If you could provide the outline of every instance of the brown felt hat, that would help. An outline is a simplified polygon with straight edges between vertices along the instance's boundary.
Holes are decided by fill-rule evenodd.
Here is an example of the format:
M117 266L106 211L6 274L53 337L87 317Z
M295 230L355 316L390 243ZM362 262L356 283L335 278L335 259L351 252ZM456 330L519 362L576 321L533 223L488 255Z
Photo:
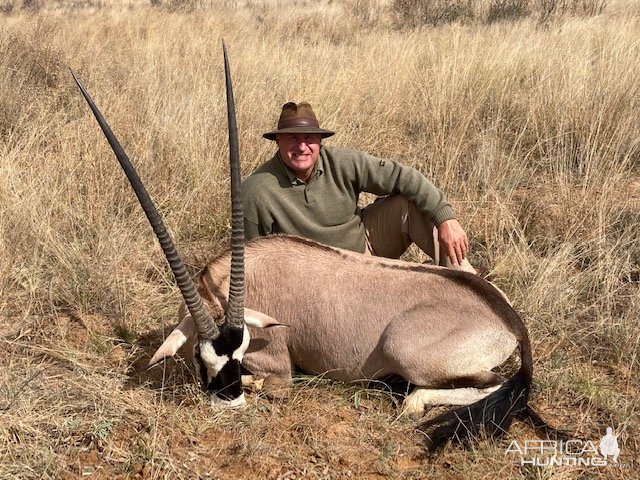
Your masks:
M284 133L316 133L320 134L322 138L327 138L335 134L335 132L319 128L319 123L314 113L310 104L306 102L302 102L298 104L293 102L289 102L283 105L281 114L277 126L276 130L263 134L263 137L270 140L275 140L277 134Z

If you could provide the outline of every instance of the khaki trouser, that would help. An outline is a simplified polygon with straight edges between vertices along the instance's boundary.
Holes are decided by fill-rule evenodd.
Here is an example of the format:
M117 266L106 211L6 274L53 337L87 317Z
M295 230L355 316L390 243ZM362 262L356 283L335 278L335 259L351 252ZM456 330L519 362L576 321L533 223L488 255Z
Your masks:
M466 257L460 266L454 266L447 255L440 252L437 229L426 215L418 210L414 203L408 201L406 197L399 195L380 198L363 209L362 216L367 238L367 253L372 255L398 259L412 243L416 244L422 251L434 260L435 264L476 273L475 269L471 266Z

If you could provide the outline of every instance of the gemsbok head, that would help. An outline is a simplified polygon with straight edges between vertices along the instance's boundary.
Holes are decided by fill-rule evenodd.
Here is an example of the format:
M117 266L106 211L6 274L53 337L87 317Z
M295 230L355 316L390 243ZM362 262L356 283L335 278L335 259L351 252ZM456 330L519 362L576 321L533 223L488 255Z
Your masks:
M95 103L72 70L71 73L100 126L133 188L156 235L173 273L187 309L181 323L167 338L153 356L148 365L150 367L173 355L190 340L194 340L190 346L193 363L205 389L211 396L212 405L239 406L245 403L241 381L241 362L251 340L245 323L244 300L245 291L244 278L244 239L238 140L236 119L230 70L226 48L223 44L229 137L232 209L231 266L228 301L225 305L215 297L204 302L179 255L159 213L124 150ZM253 326L258 327L273 325L274 321L265 316L248 314L246 321Z

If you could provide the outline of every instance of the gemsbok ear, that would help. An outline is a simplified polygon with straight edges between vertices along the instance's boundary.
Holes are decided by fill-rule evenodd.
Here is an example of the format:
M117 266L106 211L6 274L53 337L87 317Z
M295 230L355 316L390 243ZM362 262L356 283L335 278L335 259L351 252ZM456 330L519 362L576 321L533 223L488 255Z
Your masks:
M197 334L197 328L191 315L186 315L175 329L171 333L156 351L146 367L145 370L150 368L164 360L175 355L180 348L190 339L195 337Z
M286 326L281 323L275 319L261 312L247 308L244 308L244 317L245 323L249 326L257 328L265 328L279 326Z

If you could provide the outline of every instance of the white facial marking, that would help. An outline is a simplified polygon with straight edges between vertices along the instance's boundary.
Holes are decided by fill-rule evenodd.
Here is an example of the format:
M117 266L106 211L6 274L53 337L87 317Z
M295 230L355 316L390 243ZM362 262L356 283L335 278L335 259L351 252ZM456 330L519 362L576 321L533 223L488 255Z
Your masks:
M209 384L212 380L221 370L229 360L228 355L217 355L211 344L209 342L200 344L200 355L207 370L207 384Z
M232 353L232 358L240 362L242 361L243 356L247 349L249 345L250 341L250 335L248 330L246 326L244 326L243 333L243 340L241 345Z
M241 407L246 405L246 400L243 392L240 396L232 400L228 400L222 399L213 394L211 397L211 407L215 409L230 408L236 408Z

